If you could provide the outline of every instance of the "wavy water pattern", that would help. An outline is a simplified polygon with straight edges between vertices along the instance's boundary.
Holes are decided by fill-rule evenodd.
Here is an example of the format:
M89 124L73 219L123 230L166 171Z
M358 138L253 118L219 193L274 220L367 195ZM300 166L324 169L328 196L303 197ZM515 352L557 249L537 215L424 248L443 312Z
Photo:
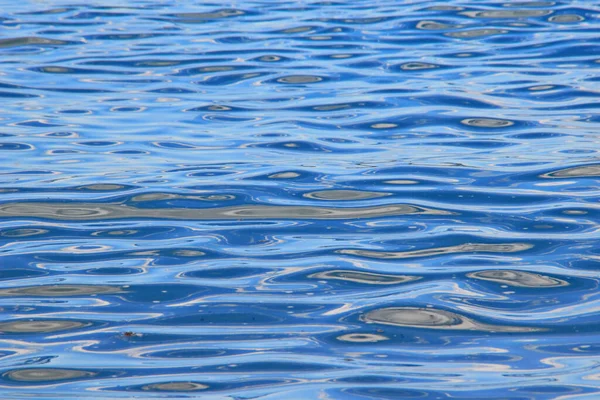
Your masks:
M0 331L0 399L273 399L584 400L600 398L600 308L599 279L600 121L600 1L252 0L238 2L153 0L43 1L0 1Z

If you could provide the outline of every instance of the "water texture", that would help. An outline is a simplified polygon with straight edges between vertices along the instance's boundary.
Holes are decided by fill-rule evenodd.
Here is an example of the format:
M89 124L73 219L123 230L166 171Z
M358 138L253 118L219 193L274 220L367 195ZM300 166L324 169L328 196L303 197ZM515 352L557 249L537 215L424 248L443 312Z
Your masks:
M540 399L583 400L600 398L599 200L600 196L600 3L596 1L427 1L367 0L128 1L0 0L0 399L441 399Z

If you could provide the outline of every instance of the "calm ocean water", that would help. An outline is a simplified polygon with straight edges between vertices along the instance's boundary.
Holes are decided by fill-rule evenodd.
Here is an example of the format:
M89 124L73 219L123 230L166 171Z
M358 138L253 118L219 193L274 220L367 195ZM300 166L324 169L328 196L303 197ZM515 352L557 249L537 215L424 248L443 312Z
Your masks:
M584 400L600 398L600 225L600 3L596 1L420 1L370 0L126 1L0 0L0 399L265 399Z

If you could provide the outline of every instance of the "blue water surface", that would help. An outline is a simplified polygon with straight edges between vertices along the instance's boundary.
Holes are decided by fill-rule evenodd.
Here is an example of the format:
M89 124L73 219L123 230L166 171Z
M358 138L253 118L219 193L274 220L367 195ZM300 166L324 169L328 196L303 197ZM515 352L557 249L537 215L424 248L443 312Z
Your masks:
M261 399L584 400L600 398L600 225L600 1L248 0L244 1L108 0L0 0L0 399Z

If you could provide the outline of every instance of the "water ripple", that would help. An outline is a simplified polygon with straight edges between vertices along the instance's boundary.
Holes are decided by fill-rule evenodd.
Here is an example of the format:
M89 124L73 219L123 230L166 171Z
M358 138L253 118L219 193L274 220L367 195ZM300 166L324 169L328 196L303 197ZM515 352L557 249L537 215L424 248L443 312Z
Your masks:
M178 2L167 0L73 2L4 2L0 16L0 156L0 398L5 399L226 399L597 399L600 395L598 238L600 155L598 97L600 5L593 1L312 1Z

